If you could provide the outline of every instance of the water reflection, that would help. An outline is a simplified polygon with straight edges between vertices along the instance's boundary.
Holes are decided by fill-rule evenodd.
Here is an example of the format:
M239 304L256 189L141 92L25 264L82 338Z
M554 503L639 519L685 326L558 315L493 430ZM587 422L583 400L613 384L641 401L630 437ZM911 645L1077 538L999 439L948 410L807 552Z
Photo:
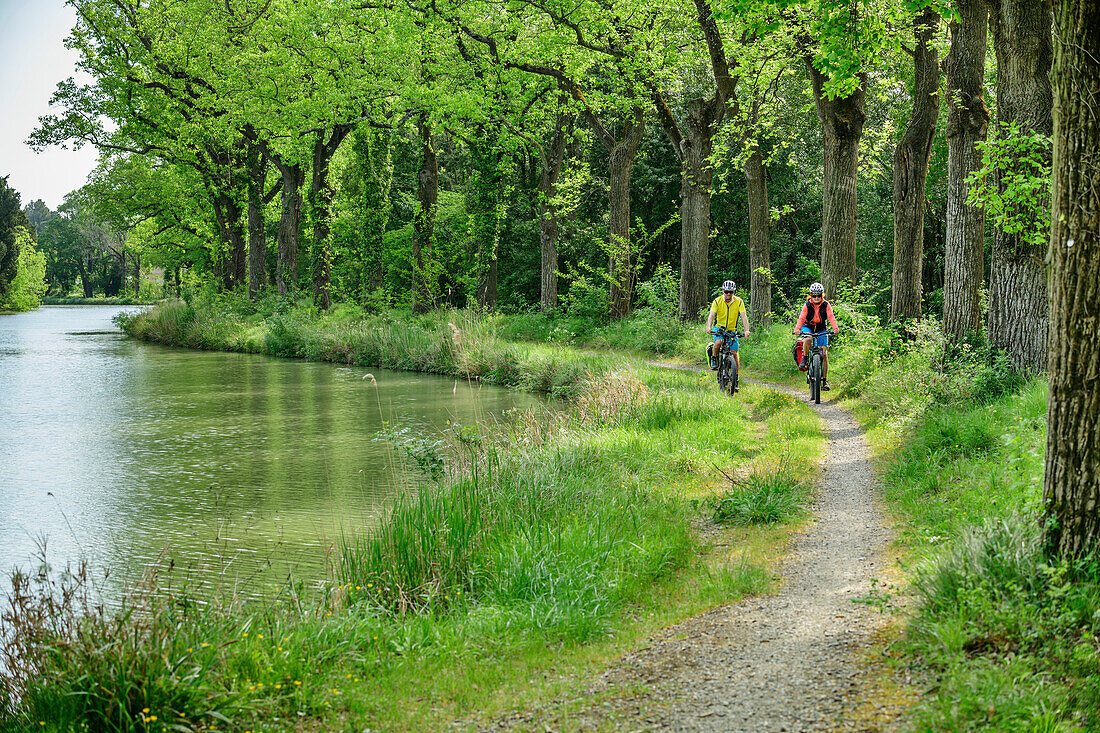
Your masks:
M411 477L388 445L371 440L386 420L428 434L441 430L447 420L469 423L512 408L537 405L534 397L432 376L373 371L376 381L364 378L368 370L254 356L170 349L129 341L112 328L111 319L119 307L48 307L32 313L0 317L0 571L29 562L38 537L49 537L50 557L58 562L83 556L130 579L165 550L176 565L200 575L206 584L219 582L259 593L292 573L303 579L322 577L333 540L375 522L385 500L405 487Z

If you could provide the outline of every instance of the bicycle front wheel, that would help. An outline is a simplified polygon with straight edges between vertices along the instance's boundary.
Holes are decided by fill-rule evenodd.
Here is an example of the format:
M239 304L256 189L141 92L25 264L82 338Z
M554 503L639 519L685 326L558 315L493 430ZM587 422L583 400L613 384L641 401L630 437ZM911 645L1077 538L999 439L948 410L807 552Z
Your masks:
M820 404L822 375L821 354L814 354L812 358L811 369L811 382L812 398L815 404Z

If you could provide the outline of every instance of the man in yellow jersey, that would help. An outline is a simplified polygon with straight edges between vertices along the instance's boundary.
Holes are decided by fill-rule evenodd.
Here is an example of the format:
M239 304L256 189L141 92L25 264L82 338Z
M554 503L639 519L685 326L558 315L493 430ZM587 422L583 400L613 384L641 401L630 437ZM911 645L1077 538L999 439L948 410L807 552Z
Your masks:
M742 299L735 295L735 283L731 280L727 280L721 285L722 295L714 300L711 304L706 323L705 332L709 335L713 335L713 343L707 348L711 371L717 370L718 366L716 356L721 351L723 339L713 333L714 326L720 326L731 331L736 330L738 314L742 317L744 324L744 335L747 337L751 335L746 307ZM734 336L729 347L734 356L740 374L740 367L738 347L738 339Z

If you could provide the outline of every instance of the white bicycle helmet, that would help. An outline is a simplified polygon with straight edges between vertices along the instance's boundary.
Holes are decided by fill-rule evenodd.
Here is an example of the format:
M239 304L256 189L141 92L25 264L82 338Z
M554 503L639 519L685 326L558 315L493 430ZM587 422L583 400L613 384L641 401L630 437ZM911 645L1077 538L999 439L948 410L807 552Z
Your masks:
M809 293L812 295L823 295L824 291L823 285L819 282L815 282L809 286Z
M722 283L721 290L724 292L734 292L736 288L734 280L727 280Z

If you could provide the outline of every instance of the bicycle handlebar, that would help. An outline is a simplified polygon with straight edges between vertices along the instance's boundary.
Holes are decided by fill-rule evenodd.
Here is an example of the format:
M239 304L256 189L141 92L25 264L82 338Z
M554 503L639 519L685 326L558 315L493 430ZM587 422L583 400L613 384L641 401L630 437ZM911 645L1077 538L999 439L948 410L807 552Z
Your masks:
M712 327L712 333L719 336L723 336L744 337L744 333L739 331L730 331L724 328L719 326Z

